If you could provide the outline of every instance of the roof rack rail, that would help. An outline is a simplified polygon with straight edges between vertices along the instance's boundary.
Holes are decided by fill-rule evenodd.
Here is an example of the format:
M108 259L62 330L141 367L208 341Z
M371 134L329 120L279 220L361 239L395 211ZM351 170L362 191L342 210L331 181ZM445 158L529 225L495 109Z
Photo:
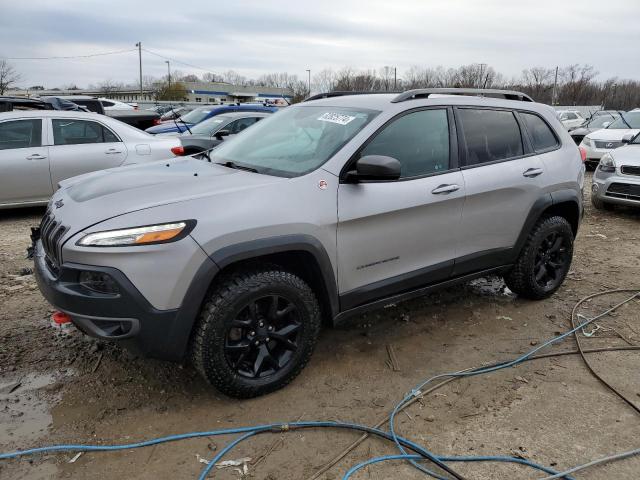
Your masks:
M494 89L458 88L427 88L425 89L417 89L405 91L394 98L391 103L397 103L410 100L427 98L432 95L468 95L506 99L511 100L530 102L534 101L531 97L524 93L515 91Z
M378 94L398 94L402 92L396 91L333 91L317 94L306 98L302 101L304 102L321 99L352 95Z

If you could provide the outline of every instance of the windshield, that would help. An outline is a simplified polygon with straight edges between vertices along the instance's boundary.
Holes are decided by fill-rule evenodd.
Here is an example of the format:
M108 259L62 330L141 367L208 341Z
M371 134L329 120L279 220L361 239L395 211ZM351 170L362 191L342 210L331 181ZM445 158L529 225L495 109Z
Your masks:
M640 112L628 112L624 113L607 128L610 129L640 129Z
M605 123L611 124L619 116L615 116L607 114L608 115L598 115L588 122L587 126L590 128L605 128Z
M233 162L238 165L252 168L261 173L287 177L299 176L314 170L323 164L369 123L379 112L374 110L336 107L301 106L287 108L261 121L235 138L226 141L213 151L212 161L219 163Z
M181 120L187 123L191 123L196 124L203 120L211 113L211 109L207 108L198 108L185 115L181 116Z
M231 118L221 115L213 117L199 123L193 127L191 129L192 134L208 135L212 135L220 127L228 122Z

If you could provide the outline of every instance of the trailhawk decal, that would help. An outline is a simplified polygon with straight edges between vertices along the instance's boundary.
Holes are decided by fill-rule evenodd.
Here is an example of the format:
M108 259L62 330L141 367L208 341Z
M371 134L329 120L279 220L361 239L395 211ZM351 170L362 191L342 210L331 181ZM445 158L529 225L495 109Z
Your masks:
M382 264L398 260L400 256L396 256L394 257L374 262L367 264L361 265L356 267L356 270L360 270L363 269Z
M357 117L338 113L328 112L321 115L318 119L319 121L323 121L337 124L342 125L346 125L355 119Z

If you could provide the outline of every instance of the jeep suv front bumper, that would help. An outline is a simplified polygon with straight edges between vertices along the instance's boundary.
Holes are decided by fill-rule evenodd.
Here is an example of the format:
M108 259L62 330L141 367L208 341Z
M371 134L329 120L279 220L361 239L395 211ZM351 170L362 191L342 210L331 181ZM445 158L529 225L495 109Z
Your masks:
M46 258L41 240L36 239L33 250L36 280L43 295L56 308L68 314L77 328L87 335L107 340L120 340L126 347L146 356L169 360L178 361L182 359L187 349L190 332L202 299L193 298L197 304L196 309L190 307L168 310L158 310L152 306L121 271L113 267L85 265L74 263L63 263L53 270ZM94 272L108 275L113 281L116 293L101 293L89 288L79 281L82 272ZM198 297L202 292L197 288L192 294Z

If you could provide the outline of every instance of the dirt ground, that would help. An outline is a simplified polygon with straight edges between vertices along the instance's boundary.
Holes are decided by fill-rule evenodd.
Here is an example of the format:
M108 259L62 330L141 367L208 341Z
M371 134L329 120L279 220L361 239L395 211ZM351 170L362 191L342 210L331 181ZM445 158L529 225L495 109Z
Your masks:
M323 332L312 361L299 378L283 390L248 402L226 398L207 386L190 367L138 358L116 346L87 338L75 331L62 335L49 326L52 309L38 292L25 255L30 227L38 224L42 209L0 212L0 452L58 443L122 443L177 433L295 420L340 420L374 425L419 381L431 375L511 358L569 328L569 311L581 297L610 288L640 288L640 212L622 208L612 212L595 212L589 204L576 244L574 263L567 281L557 294L544 302L523 301L506 291L500 279L488 278L355 318L344 325ZM593 378L577 355L535 361L485 376L452 382L399 415L399 432L443 455L517 455L560 470L607 455L640 447L640 416ZM209 437L135 450L111 453L86 453L70 464L73 454L50 455L0 462L0 478L5 479L194 479L204 466L198 458L212 458L230 437ZM358 437L355 433L307 430L257 436L235 449L227 459L250 457L248 477L259 479L305 479ZM640 405L639 352L608 352L589 355L599 373ZM640 301L635 300L601 323L601 329L583 341L586 347L640 344ZM455 463L455 468L468 479L533 479L545 476L523 466ZM321 478L338 480L354 464L377 455L397 453L391 444L369 439ZM640 457L576 473L578 479L640 479ZM406 464L393 462L373 466L353 478L425 478ZM589 317L626 297L619 293L587 302L581 312ZM242 478L237 469L216 469L213 478L228 479ZM389 367L388 344L396 352L398 372ZM553 349L574 349L573 338Z

